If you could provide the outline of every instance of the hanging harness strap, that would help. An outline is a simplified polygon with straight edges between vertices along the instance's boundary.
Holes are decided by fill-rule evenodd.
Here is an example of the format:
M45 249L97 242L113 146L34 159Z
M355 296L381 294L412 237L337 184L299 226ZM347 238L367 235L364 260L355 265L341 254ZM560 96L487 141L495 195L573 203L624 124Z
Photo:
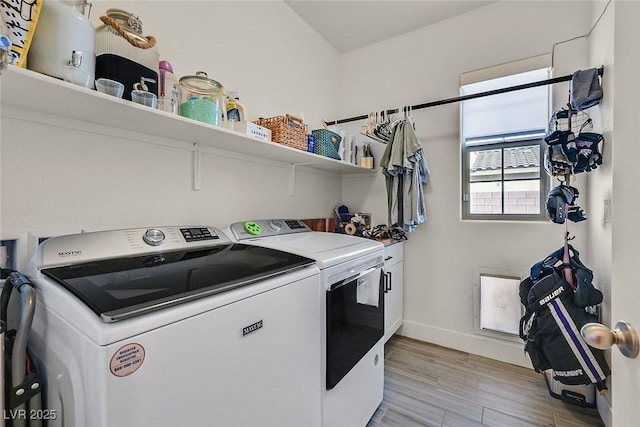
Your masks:
M593 276L593 272L580 261L579 253L571 244L567 244L569 255L569 266L574 277L575 292L573 296L574 302L578 307L584 308L600 304L603 300L603 293L592 285ZM565 247L562 247L547 256L544 260L537 263L532 266L530 274L531 280L535 283L545 275L549 273L549 269L553 268L561 271L568 266L563 260Z

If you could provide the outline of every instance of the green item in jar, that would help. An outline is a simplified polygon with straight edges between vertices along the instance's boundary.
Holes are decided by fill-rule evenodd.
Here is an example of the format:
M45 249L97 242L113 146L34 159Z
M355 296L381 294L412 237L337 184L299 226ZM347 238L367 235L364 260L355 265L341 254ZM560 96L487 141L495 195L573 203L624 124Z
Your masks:
M220 125L220 119L221 121L219 110L217 103L211 101L211 100L203 98L192 97L191 99L185 102L180 105L180 115L186 117L196 120L216 125Z

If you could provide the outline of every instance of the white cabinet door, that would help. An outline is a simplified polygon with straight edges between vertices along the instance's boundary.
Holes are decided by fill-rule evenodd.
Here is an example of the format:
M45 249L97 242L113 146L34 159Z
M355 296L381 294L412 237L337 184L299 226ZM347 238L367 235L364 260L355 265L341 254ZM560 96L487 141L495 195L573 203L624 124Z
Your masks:
M403 320L403 243L397 243L385 247L385 260L384 273L386 276L384 280L385 292L385 333L384 338L385 342L396 332L401 325Z

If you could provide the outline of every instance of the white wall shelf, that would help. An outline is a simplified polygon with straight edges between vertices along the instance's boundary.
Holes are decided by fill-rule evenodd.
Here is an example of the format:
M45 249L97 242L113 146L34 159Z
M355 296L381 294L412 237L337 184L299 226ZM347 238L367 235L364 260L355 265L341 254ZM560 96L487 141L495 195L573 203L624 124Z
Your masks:
M1 105L29 111L36 111L42 113L144 134L212 147L223 150L295 165L300 165L337 174L375 174L372 170L275 143L262 141L238 132L211 125L136 104L128 100L120 99L28 70L9 65L0 77Z

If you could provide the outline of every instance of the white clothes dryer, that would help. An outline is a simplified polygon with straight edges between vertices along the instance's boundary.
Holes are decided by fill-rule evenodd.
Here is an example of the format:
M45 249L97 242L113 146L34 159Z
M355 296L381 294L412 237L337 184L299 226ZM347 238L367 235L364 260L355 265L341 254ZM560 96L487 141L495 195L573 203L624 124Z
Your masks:
M322 315L322 424L326 427L344 427L365 426L382 401L384 385L384 296L382 268L384 261L384 244L372 240L348 235L312 231L302 221L277 219L240 222L230 225L228 235L239 242L293 253L315 260L320 270L320 293L319 298Z

